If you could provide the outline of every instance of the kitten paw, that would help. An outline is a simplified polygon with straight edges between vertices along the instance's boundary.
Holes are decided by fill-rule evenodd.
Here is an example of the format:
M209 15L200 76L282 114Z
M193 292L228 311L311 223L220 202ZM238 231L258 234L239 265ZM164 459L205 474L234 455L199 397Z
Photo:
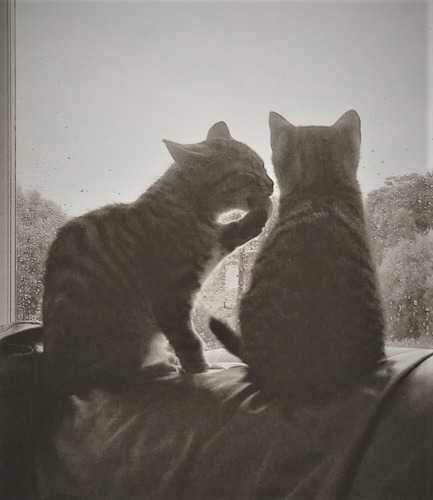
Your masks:
M268 219L268 213L267 209L263 208L256 208L246 214L242 221L240 236L244 238L245 242L259 235L263 229Z
M268 210L265 208L256 208L246 214L243 218L228 225L223 228L220 240L221 245L226 251L230 252L239 246L245 244L246 242L259 235L263 229L268 219Z

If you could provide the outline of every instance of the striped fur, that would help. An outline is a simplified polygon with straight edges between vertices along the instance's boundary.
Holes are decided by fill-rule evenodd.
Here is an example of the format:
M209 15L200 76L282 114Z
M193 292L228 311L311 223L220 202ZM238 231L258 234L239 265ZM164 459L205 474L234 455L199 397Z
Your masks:
M249 365L250 376L270 394L295 402L318 402L353 387L383 358L383 317L375 270L367 239L362 200L356 176L360 145L360 121L355 111L349 111L332 127L295 127L274 112L270 116L271 140L274 167L281 193L278 218L255 263L249 288L242 300L240 314L241 336L238 341L224 324L216 320L211 320L211 327L218 338Z
M207 140L199 144L183 145L164 141L176 162L137 200L130 204L110 205L71 220L62 227L50 249L46 264L43 305L43 317L45 336L45 354L50 378L69 392L103 385L116 386L131 382L144 365L167 358L163 333L169 341L186 371L199 372L207 368L200 341L191 324L190 314L195 295L210 268L235 248L259 234L267 220L273 184L266 174L262 159L247 146L232 139L226 125L220 121L210 129ZM244 219L222 226L216 221L219 214L235 207L249 211Z

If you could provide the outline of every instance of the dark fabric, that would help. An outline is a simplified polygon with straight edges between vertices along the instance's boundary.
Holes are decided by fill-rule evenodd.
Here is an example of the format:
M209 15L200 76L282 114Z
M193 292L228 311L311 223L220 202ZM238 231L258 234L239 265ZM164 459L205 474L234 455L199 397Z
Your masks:
M426 353L418 351L399 351L400 355L391 356L357 393L326 407L315 409L291 410L276 402L270 402L250 383L245 380L246 368L242 365L227 364L226 368L192 376L169 375L152 380L143 380L142 387L120 396L97 390L85 398L72 397L67 400L59 417L50 422L51 436L41 446L38 457L40 490L47 496L53 493L72 494L79 498L134 499L138 498L165 499L312 499L337 498L346 472L356 475L363 453L363 439L370 440L369 427L381 415L383 397L389 387L394 393L400 374L406 377ZM359 498L381 498L367 495L379 486L373 481ZM416 448L407 443L411 453L417 454ZM352 450L361 448L361 455Z
M38 349L37 345L41 338L41 331L38 323L23 322L0 328L0 498L9 500L13 499L22 500L28 497L28 492L34 488L32 472L34 457L34 451L38 419L38 404L42 399L40 393L40 384L38 378L41 355Z
M41 360L38 341L41 332L36 329L25 337L5 336L0 342L0 499L42 498L117 499L262 499L285 498L290 500L361 499L431 499L433 470L433 365L432 350L389 349L387 359L356 393L323 408L294 409L275 401L268 401L246 378L246 366L234 363L221 363L222 368L195 375L180 375L170 366L160 366L144 373L139 385L122 394L94 391L90 394L55 400L43 391L39 377ZM222 351L210 354L210 362L221 362L224 358Z
M377 500L433 499L433 358L430 358L415 368L385 403L380 418L369 439L367 448L362 457L350 490L350 500L360 500L366 498Z

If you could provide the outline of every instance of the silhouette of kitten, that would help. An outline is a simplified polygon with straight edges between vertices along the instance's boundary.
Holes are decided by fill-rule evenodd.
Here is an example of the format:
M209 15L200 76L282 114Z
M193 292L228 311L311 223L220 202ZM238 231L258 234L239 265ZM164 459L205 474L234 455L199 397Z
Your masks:
M348 111L331 127L320 126L296 127L274 112L269 118L274 167L281 194L277 220L257 257L248 291L241 300L240 315L241 337L235 336L225 324L215 319L210 322L211 330L229 350L248 364L251 378L270 394L301 403L321 401L356 385L383 358L383 315L374 266L367 238L361 194L356 177L361 142L360 119L355 111Z
M247 146L232 139L225 123L220 121L210 129L206 141L197 144L182 145L169 141L164 141L175 162L148 190L133 203L110 205L90 212L66 223L60 230L49 251L46 266L43 303L43 319L45 335L45 354L50 378L69 391L104 385L112 386L127 383L136 378L140 368L166 359L166 344L162 332L175 350L184 370L199 373L207 368L200 339L192 328L190 314L195 295L207 275L220 260L238 246L259 234L267 220L273 183L267 175L261 158ZM249 212L241 219L224 226L215 220L220 213L237 207Z

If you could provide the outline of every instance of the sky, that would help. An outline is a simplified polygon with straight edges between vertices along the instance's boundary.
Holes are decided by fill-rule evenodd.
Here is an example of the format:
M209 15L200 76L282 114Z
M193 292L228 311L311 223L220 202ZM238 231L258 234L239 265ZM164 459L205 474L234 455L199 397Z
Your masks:
M133 201L168 168L172 160L161 139L185 143L201 142L214 122L225 120L234 138L246 143L261 155L272 176L268 120L269 111L277 111L295 125L332 125L346 110L355 109L361 117L362 131L361 163L358 176L364 195L383 184L385 177L413 172L426 172L428 151L433 137L427 128L432 106L427 95L429 72L428 34L432 37L426 2L197 2L55 1L17 0L17 60L17 181L26 189L38 189L44 196L59 203L69 215L76 215L108 203Z

